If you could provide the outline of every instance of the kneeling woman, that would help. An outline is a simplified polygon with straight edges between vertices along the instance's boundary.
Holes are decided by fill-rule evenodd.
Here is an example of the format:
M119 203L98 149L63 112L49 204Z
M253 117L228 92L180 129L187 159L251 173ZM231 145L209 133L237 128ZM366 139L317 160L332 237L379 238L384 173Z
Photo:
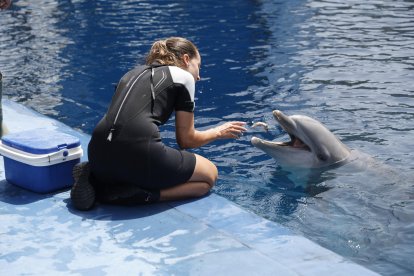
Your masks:
M212 162L201 156L184 150L199 147L217 139L226 138L237 138L246 130L243 122L228 122L216 127L201 132L194 128L194 104L195 82L200 79L199 72L201 58L195 44L183 38L173 37L165 40L155 41L147 57L146 65L137 67L123 76L118 85L108 111L96 127L88 147L89 163L82 163L74 168L75 183L71 192L72 201L75 207L82 210L89 210L96 200L106 203L130 205L150 202L172 200L203 196L213 187L218 175L217 168ZM158 127L166 123L174 110L177 142L181 149L175 149L163 144Z

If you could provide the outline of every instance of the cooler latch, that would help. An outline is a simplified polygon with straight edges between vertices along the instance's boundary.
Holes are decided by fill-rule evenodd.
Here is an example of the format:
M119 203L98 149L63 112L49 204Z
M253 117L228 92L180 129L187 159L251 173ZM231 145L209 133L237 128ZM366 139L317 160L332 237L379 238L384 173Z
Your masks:
M64 161L69 154L69 151L67 149L67 144L59 144L61 145L57 145L57 147L58 151L56 153L49 155L48 156L48 160L50 164L52 162L52 158L58 156L62 155L63 157L63 159Z

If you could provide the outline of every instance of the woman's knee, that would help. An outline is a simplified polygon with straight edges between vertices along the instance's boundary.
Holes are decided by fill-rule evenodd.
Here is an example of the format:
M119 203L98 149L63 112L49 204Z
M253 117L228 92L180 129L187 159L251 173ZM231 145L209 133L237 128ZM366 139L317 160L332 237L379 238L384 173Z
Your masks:
M217 180L218 176L218 170L216 166L210 161L209 162L210 164L208 170L208 177L209 179L208 184L212 187L214 186Z
M210 191L213 186L206 182L205 182L201 185L200 185L195 196L197 197L201 197L207 195Z
M190 180L191 181L196 181L205 182L209 185L210 189L213 187L218 177L218 172L217 168L212 162L205 158L201 156L196 154L196 164L194 172Z

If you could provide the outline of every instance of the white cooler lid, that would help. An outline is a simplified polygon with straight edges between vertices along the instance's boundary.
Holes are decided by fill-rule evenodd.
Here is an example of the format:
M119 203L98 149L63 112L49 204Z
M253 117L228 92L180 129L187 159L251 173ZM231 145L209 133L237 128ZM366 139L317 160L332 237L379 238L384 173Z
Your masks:
M83 155L83 151L80 145L80 141L77 137L64 133L51 130L39 129L34 129L34 130L12 133L4 136L0 142L0 154L8 158L34 166L47 166L75 159L79 158Z

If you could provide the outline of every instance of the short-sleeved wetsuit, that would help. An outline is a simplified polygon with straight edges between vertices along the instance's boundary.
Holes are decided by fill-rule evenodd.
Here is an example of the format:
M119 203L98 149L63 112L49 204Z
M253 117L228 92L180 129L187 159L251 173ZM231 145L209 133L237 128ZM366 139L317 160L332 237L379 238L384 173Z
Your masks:
M108 111L98 124L94 130L88 148L88 155L95 188L99 190L100 185L116 186L120 185L133 186L149 190L159 190L187 182L193 174L195 166L195 155L187 151L175 149L167 146L162 142L158 127L166 122L174 111L194 112L194 102L195 82L193 76L188 72L178 67L154 65L151 66L140 66L128 72L119 82Z

